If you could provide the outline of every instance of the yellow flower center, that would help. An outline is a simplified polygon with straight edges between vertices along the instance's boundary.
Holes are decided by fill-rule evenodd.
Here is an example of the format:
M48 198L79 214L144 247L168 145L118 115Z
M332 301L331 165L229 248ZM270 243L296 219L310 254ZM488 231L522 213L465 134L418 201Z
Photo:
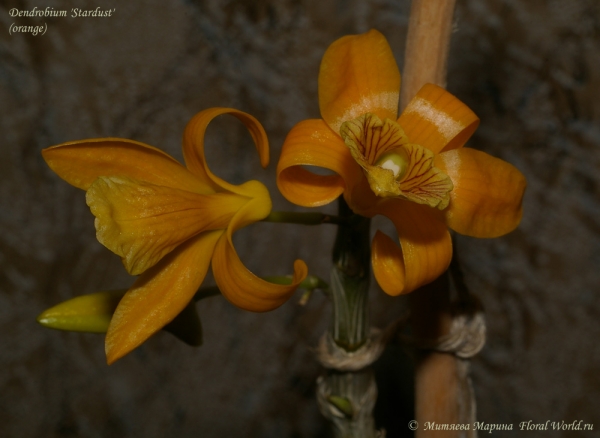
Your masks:
M340 134L355 160L363 169L371 188L376 195L382 197L398 197L444 210L448 205L453 184L448 176L434 166L434 155L432 151L419 145L410 143L402 128L395 122L388 119L381 121L375 114L367 113L355 119L344 122L340 129Z

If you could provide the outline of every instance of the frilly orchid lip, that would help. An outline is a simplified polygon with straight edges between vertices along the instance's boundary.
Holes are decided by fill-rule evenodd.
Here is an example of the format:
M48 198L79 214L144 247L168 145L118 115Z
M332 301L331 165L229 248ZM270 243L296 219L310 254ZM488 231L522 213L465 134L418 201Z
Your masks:
M479 125L479 119L466 105L442 88L431 84L424 85L398 118L397 114L400 86L400 74L391 50L384 36L375 29L364 34L347 36L333 42L324 55L319 74L319 102L322 119L305 120L293 127L285 140L277 170L277 183L282 194L290 201L301 206L312 207L328 204L342 194L354 213L370 217L380 214L392 220L398 233L400 246L396 245L390 237L378 231L372 242L372 264L376 279L386 293L393 295L408 293L434 280L446 270L452 257L452 245L448 228L469 236L496 237L510 232L519 224L522 214L522 200L526 184L524 176L512 165L479 151L463 147ZM333 171L333 175L317 175L303 166L315 166Z
M261 312L275 309L286 301L307 274L306 264L298 259L295 263L293 280L290 285L273 284L254 275L243 265L232 244L232 234L239 229L267 217L272 209L268 189L258 181L250 181L240 185L232 185L212 174L204 159L204 136L209 121L222 114L230 114L242 121L253 136L263 167L269 163L267 135L258 121L248 114L229 108L212 108L196 114L188 124L184 133L183 148L186 167L158 149L135 141L117 138L100 138L66 143L45 149L42 154L50 168L69 183L86 191L86 201L94 215L98 241L121 257L128 272L139 277L120 301L110 323L106 338L106 355L109 364L130 352L171 321L186 307L203 281L211 263L216 283L224 296L235 305L246 310Z

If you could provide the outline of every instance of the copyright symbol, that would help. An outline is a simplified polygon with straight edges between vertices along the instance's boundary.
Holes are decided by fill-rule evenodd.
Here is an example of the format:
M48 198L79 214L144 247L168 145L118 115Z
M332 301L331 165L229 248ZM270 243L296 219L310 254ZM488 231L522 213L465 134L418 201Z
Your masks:
M418 422L415 420L413 420L408 423L408 425L409 429L414 431L418 429Z

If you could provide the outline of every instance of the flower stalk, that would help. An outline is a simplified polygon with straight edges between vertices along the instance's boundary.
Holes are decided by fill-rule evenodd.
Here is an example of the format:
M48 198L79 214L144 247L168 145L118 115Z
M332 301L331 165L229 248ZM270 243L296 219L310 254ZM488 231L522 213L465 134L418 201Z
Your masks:
M345 219L339 216L316 212L315 213L309 212L296 212L272 211L267 217L262 220L264 222L285 223L307 225L336 224L340 224L345 223Z

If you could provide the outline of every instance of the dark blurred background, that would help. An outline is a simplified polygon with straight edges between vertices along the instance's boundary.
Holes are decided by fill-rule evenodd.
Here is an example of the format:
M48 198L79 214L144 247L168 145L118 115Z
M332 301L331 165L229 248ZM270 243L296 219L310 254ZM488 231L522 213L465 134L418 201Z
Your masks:
M329 322L330 305L319 293L303 308L297 304L300 294L274 312L254 315L237 309L218 296L197 304L205 330L205 345L194 350L163 331L109 368L105 363L103 336L45 330L34 321L40 311L76 295L131 285L119 259L96 241L92 218L82 192L68 185L47 169L39 150L69 140L109 136L130 138L156 146L181 159L181 135L188 120L198 111L213 106L230 106L252 113L263 123L271 142L272 164L262 171L246 129L231 117L217 118L208 131L208 160L215 173L233 183L258 178L270 187L276 209L295 209L275 190L275 166L285 134L300 120L318 117L317 77L320 60L327 46L340 36L376 28L388 38L401 69L410 5L409 0L288 0L54 1L2 0L0 12L0 437L327 437L329 428L316 407L314 382L321 371L313 356L313 347ZM508 423L582 420L600 430L600 299L600 2L593 0L458 0L449 64L448 88L481 116L482 124L469 145L515 164L529 179L521 227L504 238L485 240L458 237L458 246L468 285L482 300L488 320L488 342L471 366L480 422ZM328 278L334 227L311 228L292 225L255 224L235 235L235 244L244 262L259 275L286 274L297 257L306 260L312 273ZM375 366L381 395L376 417L390 437L403 436L412 417L410 363L400 347L392 347ZM117 8L111 18L11 18L8 10L34 8ZM372 284L372 325L384 327L403 313L407 299L388 297ZM593 437L595 432L515 432L493 436ZM46 35L8 34L10 24L45 24Z

